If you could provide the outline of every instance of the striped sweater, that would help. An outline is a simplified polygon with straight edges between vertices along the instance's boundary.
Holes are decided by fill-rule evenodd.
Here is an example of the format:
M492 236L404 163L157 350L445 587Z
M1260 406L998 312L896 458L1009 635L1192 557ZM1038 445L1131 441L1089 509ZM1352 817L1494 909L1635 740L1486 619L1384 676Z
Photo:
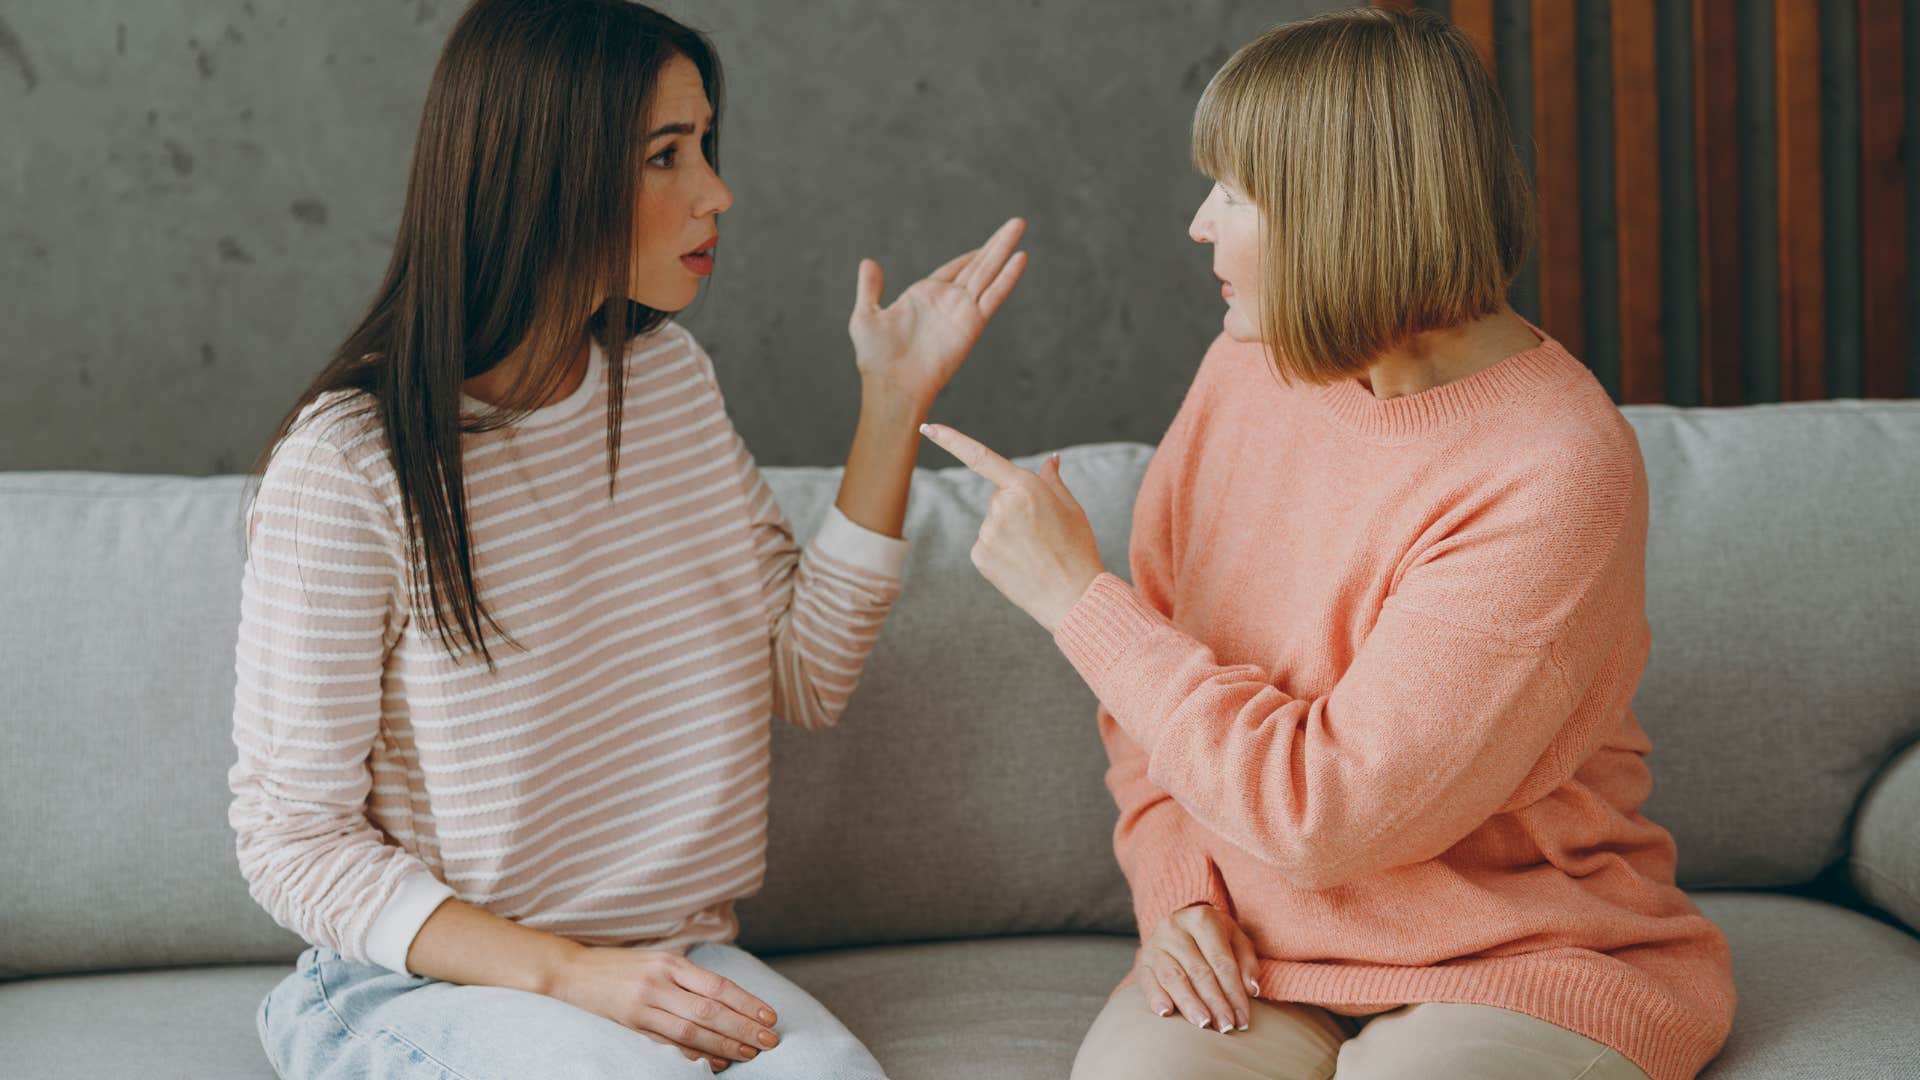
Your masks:
M404 973L409 943L437 906L450 895L513 921L584 943L674 949L735 936L734 901L757 891L764 876L771 714L808 728L836 722L898 590L907 542L864 530L834 508L804 553L728 417L709 359L687 331L670 322L627 348L618 486L608 495L605 358L595 345L580 389L509 427L461 438L472 557L481 598L520 648L489 637L498 671L469 649L451 654L411 605L400 497L379 423L343 391L314 401L272 455L249 514L233 722L238 758L229 775L239 863L254 898L279 922L312 943Z

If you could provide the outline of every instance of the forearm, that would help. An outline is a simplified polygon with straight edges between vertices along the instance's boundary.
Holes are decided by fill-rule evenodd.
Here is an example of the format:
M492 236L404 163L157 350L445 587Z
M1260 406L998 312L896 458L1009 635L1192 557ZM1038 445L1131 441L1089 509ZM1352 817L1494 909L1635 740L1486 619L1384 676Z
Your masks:
M861 412L836 501L837 508L858 526L896 539L902 535L912 475L920 443L919 426L927 419L930 405L871 381L863 384Z
M440 904L421 927L408 950L405 964L412 973L456 984L495 986L550 995L561 969L586 947L560 936L526 927L451 897Z

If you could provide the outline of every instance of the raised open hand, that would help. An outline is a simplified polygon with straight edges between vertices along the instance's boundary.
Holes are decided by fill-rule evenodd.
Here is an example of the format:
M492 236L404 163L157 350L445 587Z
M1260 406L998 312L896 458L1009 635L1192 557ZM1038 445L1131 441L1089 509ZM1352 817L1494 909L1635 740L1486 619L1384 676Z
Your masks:
M858 368L868 389L896 392L925 411L957 370L985 326L1017 282L1027 262L1026 253L1014 251L1026 224L1016 217L1003 224L982 247L956 257L903 292L890 306L880 307L884 277L878 262L868 258L860 262L855 303L849 323Z

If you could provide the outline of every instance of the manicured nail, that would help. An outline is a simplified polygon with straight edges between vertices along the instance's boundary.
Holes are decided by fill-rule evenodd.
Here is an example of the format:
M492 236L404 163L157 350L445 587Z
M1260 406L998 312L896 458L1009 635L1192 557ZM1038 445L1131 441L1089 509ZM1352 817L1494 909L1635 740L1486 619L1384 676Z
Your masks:
M1207 1018L1194 1021L1196 1025L1204 1029L1210 1028L1211 1024L1211 1018Z
M771 1031L763 1030L758 1033L756 1037L759 1042L764 1046L768 1048L773 1048L778 1044L779 1040L777 1035Z
M1247 983L1249 993L1257 997L1259 993L1259 986L1255 980L1249 979Z
M1159 1016L1164 1018L1170 1016L1173 1010L1166 1008L1162 1008L1157 1011Z
M774 1014L769 1010L763 1008L759 1013L759 1018L763 1024L771 1025L775 1022L776 1018Z

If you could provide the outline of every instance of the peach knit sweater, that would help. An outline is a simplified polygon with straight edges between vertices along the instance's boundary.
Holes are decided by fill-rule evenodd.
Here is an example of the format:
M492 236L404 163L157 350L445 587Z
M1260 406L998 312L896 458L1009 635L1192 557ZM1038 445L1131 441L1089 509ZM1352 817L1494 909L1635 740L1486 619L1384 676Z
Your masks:
M1103 574L1056 630L1058 644L1097 694L1119 819L1114 838L1143 937L1172 909L1207 900L1234 915L1260 954L1260 995L1363 1016L1414 1002L1480 1003L1527 1013L1614 1047L1656 1080L1692 1078L1721 1048L1736 1003L1726 939L1676 885L1672 836L1638 811L1650 792L1649 741L1629 707L1651 645L1643 609L1647 490L1635 434L1586 368L1543 332L1540 344L1464 379L1382 402L1357 380L1283 386L1255 346L1216 340L1145 477L1132 531L1132 584Z

